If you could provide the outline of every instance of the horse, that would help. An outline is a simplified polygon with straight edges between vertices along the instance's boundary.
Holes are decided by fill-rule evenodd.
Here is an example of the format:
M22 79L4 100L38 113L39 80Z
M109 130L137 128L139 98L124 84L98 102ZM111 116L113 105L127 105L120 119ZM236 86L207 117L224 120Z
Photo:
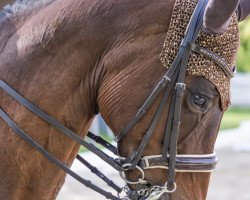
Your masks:
M172 44L172 36L169 31L176 31L171 19L177 5L183 6L187 2L182 0L146 0L142 1L120 0L47 0L16 1L12 6L6 6L0 14L0 78L35 105L84 139L95 115L100 113L113 132L118 135L143 104L169 67L170 57L166 56L168 49L181 44ZM185 77L186 87L181 105L180 125L177 149L178 154L212 154L221 119L230 102L228 93L230 80L218 66L207 77L190 68ZM64 182L66 174L49 161L25 141L16 135L13 129L1 117L0 128L0 200L55 199ZM72 164L79 150L80 145L62 134L55 128L34 114L1 89L0 94L1 109L20 127L44 148L68 166ZM231 65L229 70L233 70L238 46L238 31L235 10L239 7L238 18L242 20L248 15L250 9L246 11L247 6L241 6L245 1L231 1L225 6L222 0L211 0L204 16L203 33L204 37L212 37L211 47L220 45L219 54ZM174 193L160 197L162 199L194 199L201 200L206 198L209 182L210 173L177 172L175 176L177 187ZM145 114L135 125L118 143L119 156L126 157L136 152L148 130L164 94L161 91ZM166 103L158 122L143 152L143 156L161 155L164 141L165 128L171 111L171 98ZM167 182L167 169L154 168L144 170L147 187L162 186ZM136 170L127 170L126 179L132 181L140 180L141 174ZM203 68L217 65L210 62L199 61ZM129 185L130 189L135 191L139 184ZM223 81L211 78L219 74ZM226 34L227 43L220 43ZM235 32L227 34L229 27ZM192 54L194 66L196 56ZM231 49L225 49L229 45Z

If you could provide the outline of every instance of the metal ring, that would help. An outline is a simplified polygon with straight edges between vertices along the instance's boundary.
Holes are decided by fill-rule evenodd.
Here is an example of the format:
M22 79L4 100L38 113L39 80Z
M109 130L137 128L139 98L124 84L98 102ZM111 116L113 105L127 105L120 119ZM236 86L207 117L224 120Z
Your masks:
M167 193L172 193L176 191L177 187L177 186L176 182L173 182L173 184L174 188L171 190L169 190L167 184L169 183L167 182L166 181L164 188L164 189L166 192Z
M119 172L120 176L126 183L131 184L144 184L148 183L143 179L145 178L145 174L143 170L138 166L135 167L135 169L139 170L141 173L142 177L137 180L139 181L130 181L125 178L125 173L124 171L132 170L128 168L126 168L132 166L132 164L128 163L127 163L122 166L124 169L125 170L121 172Z

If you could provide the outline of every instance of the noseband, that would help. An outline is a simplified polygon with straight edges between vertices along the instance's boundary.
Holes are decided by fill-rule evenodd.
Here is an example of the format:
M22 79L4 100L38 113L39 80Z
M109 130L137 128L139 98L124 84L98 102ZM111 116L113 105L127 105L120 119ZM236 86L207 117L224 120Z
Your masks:
M176 190L175 175L176 172L211 172L217 163L217 158L215 154L191 155L185 155L177 154L177 145L180 121L182 99L185 88L184 78L185 78L189 58L192 53L200 54L216 63L224 71L226 76L231 78L235 75L230 69L226 61L214 53L194 43L195 42L201 29L203 14L208 0L200 0L195 8L176 57L169 69L166 73L137 113L128 124L114 140L118 142L127 135L130 131L144 115L159 94L163 91L163 96L152 121L149 128L137 150L131 155L126 158L119 157L116 147L90 132L88 132L87 137L97 142L118 156L117 158L111 157L96 147L92 144L87 142L63 125L19 94L1 79L0 82L0 88L10 95L21 104L55 128L62 132L70 138L91 151L115 169L119 171L122 178L129 184L135 184L138 186L136 190L132 191L127 187L121 188L83 158L77 154L76 158L117 192L118 197L100 188L89 181L82 178L71 170L63 163L58 160L30 137L0 108L0 115L5 122L22 138L35 148L54 164L83 184L106 197L113 200L125 199L142 200L150 200L159 199L164 193L172 193ZM162 155L143 156L143 152L151 137L161 116L169 98L173 88L175 88L173 94L167 123L165 128L164 145L163 143ZM144 170L158 168L167 169L167 182L162 186L149 186L144 174ZM127 180L124 172L132 169L137 170L141 173L140 179L134 182ZM126 191L126 197L122 198L118 196L122 191Z

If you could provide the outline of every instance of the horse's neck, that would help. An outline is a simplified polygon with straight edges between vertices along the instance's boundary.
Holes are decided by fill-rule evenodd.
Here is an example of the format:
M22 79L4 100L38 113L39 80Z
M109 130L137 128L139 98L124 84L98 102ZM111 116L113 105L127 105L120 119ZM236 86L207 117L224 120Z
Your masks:
M77 42L77 36L70 37L62 32L54 33L61 30L47 24L46 20L54 22L53 16L46 18L41 18L42 12L40 17L30 18L17 30L10 37L6 36L7 39L2 49L0 56L1 61L0 66L0 78L9 84L21 94L46 112L77 133L83 136L87 131L96 110L94 85L92 67L95 62L93 59L94 51L82 52ZM54 199L64 179L64 174L47 160L12 132L10 128L1 119L0 134L0 174L1 179L0 184L0 199ZM2 109L24 130L35 140L56 157L70 166L79 148L79 146L34 115L2 91L0 91L0 104ZM52 28L48 31L47 32L47 28Z

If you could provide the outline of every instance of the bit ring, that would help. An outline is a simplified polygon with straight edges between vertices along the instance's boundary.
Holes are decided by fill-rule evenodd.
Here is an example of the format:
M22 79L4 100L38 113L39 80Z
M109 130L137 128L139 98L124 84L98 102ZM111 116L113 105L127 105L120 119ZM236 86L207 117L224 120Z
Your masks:
M145 174L142 168L138 166L137 166L134 168L141 172L141 178L138 179L138 181L130 181L125 178L125 173L124 171L127 171L132 169L127 168L133 165L129 163L127 163L122 166L124 169L125 170L120 172L119 171L120 176L126 183L131 184L144 184L148 183L144 180L145 178Z

